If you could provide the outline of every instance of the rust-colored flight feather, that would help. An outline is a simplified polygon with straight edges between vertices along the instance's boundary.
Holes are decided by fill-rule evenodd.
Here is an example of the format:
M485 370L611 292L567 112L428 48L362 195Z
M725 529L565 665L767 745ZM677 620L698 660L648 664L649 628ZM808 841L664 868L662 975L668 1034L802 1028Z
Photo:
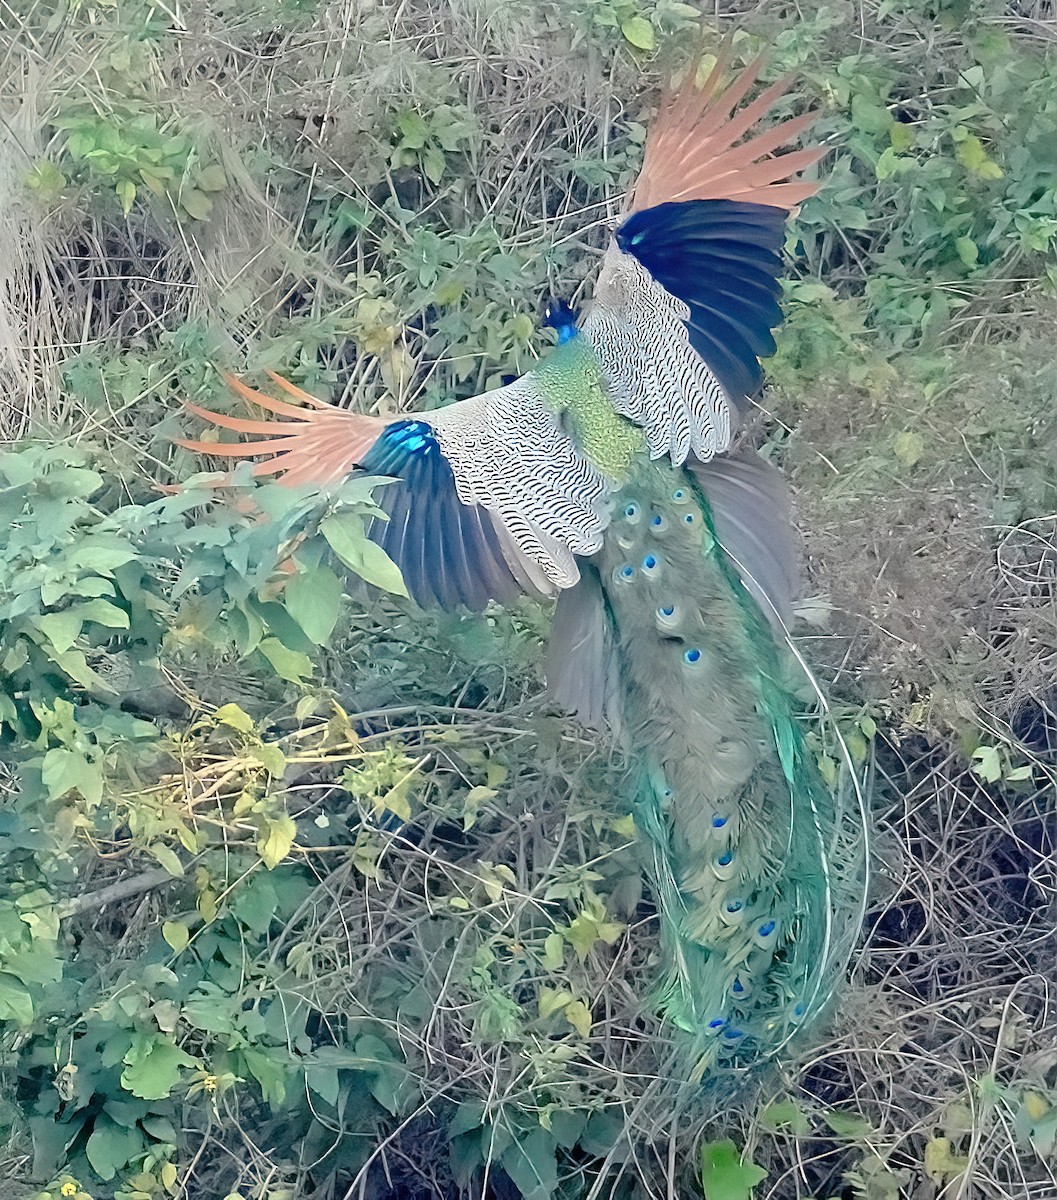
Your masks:
M805 149L774 157L775 152L795 141L814 122L814 113L790 119L752 136L751 131L792 84L788 78L771 85L744 108L738 108L755 83L764 62L761 57L751 62L725 89L721 85L732 55L728 42L720 50L716 63L702 87L697 88L693 63L679 92L667 94L649 133L642 168L634 190L632 212L669 202L723 199L793 209L818 190L816 181L786 181L820 159L824 148Z
M251 472L256 476L281 475L282 481L293 486L307 483L324 484L341 480L355 469L389 421L385 419L361 415L329 404L303 391L276 374L267 372L276 386L301 402L301 406L287 403L252 389L230 374L223 375L229 386L246 401L283 419L259 420L234 417L212 412L192 403L187 403L187 409L217 427L253 436L256 440L238 443L209 442L176 438L177 444L196 452L219 457L240 458L269 454L274 457L256 463Z

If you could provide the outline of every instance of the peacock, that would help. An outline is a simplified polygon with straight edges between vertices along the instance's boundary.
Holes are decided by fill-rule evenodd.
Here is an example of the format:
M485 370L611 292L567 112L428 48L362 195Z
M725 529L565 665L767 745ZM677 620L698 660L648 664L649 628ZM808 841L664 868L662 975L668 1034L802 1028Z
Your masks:
M257 458L256 475L280 474L288 484L328 484L359 471L391 480L376 493L387 518L374 520L367 535L398 565L411 597L424 608L480 610L522 595L557 598L547 660L547 685L554 703L623 747L631 812L649 850L651 882L660 925L660 966L653 1003L691 1038L695 1075L773 1059L825 1006L844 970L865 891L863 853L841 795L823 784L783 678L797 560L785 488L779 473L757 454L731 445L762 380L760 359L774 352L787 218L819 185L801 175L823 155L819 148L787 150L813 120L813 113L757 128L789 85L780 81L745 103L763 67L758 59L726 84L732 55L727 45L700 87L694 70L664 97L648 136L641 171L607 248L592 299L580 312L553 298L543 318L556 343L534 368L505 386L424 414L374 417L326 404L273 375L283 400L229 382L268 418L242 419L188 407L217 426L252 437L246 442L182 442L209 455Z

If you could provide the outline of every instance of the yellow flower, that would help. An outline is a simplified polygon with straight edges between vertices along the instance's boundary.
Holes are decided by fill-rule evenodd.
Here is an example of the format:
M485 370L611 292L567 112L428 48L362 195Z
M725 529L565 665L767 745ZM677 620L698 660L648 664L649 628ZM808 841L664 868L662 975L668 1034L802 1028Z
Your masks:
M216 1075L208 1073L202 1081L204 1089L209 1092L215 1092L218 1085L218 1080Z
M68 1180L63 1182L60 1188L60 1195L64 1197L75 1197L79 1190L79 1184L73 1180Z

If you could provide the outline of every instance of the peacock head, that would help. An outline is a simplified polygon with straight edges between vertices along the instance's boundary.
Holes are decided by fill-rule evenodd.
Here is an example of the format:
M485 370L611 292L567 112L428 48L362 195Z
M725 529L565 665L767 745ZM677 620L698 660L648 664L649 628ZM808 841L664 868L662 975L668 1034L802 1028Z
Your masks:
M551 296L547 302L542 319L542 324L546 327L554 329L557 333L559 345L567 342L577 335L577 312L564 300Z

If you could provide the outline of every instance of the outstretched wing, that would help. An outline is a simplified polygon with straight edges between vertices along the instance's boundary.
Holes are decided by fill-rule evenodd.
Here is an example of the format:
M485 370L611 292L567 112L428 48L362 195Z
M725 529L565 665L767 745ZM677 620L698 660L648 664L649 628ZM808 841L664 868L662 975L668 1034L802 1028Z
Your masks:
M751 104L737 111L758 76L762 60L752 63L726 90L720 86L731 55L727 46L702 89L695 86L693 69L679 94L667 97L648 137L643 167L635 188L632 212L616 230L581 329L595 349L617 410L644 429L651 457L667 455L680 465L691 452L704 462L728 447L737 411L763 382L759 358L775 352L772 330L780 321L781 252L788 212L818 189L815 181L782 182L816 162L824 151L810 148L773 158L772 152L798 137L813 119L813 114L789 120L744 139L790 85L787 80L767 88Z
M189 409L215 425L256 438L245 443L179 442L189 449L223 457L274 456L254 464L254 475L279 474L290 483L332 483L357 470L394 479L377 492L377 501L389 518L372 522L367 534L398 564L409 592L424 607L483 609L489 600L508 600L520 592L543 596L574 585L580 577L575 557L599 550L606 522L609 481L584 458L553 412L542 402L531 373L503 388L412 418L371 418L319 401L273 375L276 384L305 403L301 408L253 391L233 378L228 381L245 398L281 419L251 420L215 414L192 404Z

